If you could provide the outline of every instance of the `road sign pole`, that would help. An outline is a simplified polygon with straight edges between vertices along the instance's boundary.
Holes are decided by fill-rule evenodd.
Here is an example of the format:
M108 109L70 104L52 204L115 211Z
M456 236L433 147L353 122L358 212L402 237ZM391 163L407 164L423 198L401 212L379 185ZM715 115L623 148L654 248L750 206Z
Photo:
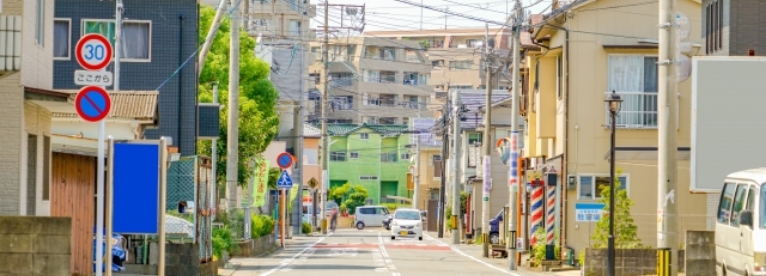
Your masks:
M285 246L284 242L285 236L285 225L286 203L286 189L282 188L281 190L280 197L280 243L282 248L286 247Z

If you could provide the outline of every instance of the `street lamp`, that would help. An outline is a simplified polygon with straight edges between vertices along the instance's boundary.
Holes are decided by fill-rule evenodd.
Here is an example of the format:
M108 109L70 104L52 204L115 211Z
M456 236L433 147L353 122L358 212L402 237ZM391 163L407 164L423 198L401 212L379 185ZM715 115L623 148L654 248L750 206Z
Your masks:
M614 230L615 196L615 134L616 116L620 109L622 100L614 91L604 100L609 104L609 111L611 118L611 135L610 158L610 190L609 213L609 225L608 248L608 276L615 276L615 255Z

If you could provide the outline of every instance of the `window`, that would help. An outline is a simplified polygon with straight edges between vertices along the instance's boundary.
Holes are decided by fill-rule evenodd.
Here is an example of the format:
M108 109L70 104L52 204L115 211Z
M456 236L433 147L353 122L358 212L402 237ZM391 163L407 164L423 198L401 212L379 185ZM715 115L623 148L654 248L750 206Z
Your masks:
M443 163L440 155L433 155L432 160L432 165L434 168L434 173L433 177L441 177L442 175L442 165Z
M470 145L476 143L481 143L482 141L482 133L469 133L468 136L468 144Z
M723 7L721 1L723 0L716 0L705 7L705 11L706 15L705 22L706 27L705 31L706 45L706 53L711 54L722 49Z
M455 61L450 61L450 69L471 69L473 66L473 61L469 60L457 60Z
M563 84L562 73L562 56L558 56L557 59L557 77L556 82L557 80L557 85L556 90L557 88L557 94L560 100L562 97Z
M360 180L376 180L379 178L376 176L360 176Z
M746 184L739 184L737 187L732 208L730 224L731 226L738 227L739 225L739 212L742 211L745 203L745 196L747 191L748 185Z
M396 117L380 117L379 119L379 123L382 124L395 124L396 122Z
M127 20L123 20L121 32L121 38L120 57L122 61L149 62L151 58L151 21ZM97 20L83 19L82 34L94 33L103 34L114 46L114 34L115 24L113 20Z
M350 154L349 158L352 159L358 159L359 157L359 152L350 152Z
M657 114L658 68L656 56L631 55L609 55L608 60L608 88L607 93L614 91L620 95L622 99L620 115L616 122L618 127L637 128L657 128ZM606 121L610 120L608 113L608 109L605 102L605 107Z
M300 21L292 20L289 23L289 28L290 36L296 37L300 37L301 35L301 23Z
M330 161L346 161L346 153L344 152L331 152L330 155Z
M407 125L409 125L409 117L402 117L402 124Z
M761 185L760 203L760 207L759 211L760 217L760 227L762 228L766 228L766 183L765 183Z
M367 133L360 133L360 139L364 140L368 140L369 138L369 134Z
M50 200L50 162L51 156L50 145L51 143L50 136L44 136L43 145L43 172L42 195L42 200Z
M395 153L382 153L381 156L381 161L384 162L396 162L396 158L397 154Z
M731 215L731 208L734 197L735 187L736 189L736 184L732 183L725 183L724 190L719 201L719 210L717 215L717 219L719 223L725 224L729 224Z
M36 135L29 134L27 142L27 196L26 194L27 200L26 204L27 206L27 215L31 216L36 215L37 176L37 142L38 140Z
M44 31L45 23L44 25L45 15L45 9L44 11L45 4L45 0L36 0L36 6L35 37L35 41L37 45L44 46Z
M411 157L411 153L403 153L400 155L400 159L403 160L409 160Z
M579 180L578 199L585 200L596 200L602 197L602 189L610 185L609 176L599 175L580 175ZM628 176L618 176L619 185L619 189L628 189Z
M54 40L53 49L54 59L59 60L70 60L71 30L71 19L54 19Z
M396 60L395 55L395 49L391 48L383 48L381 52L381 59L385 60L389 60L392 61Z
M330 104L332 111L341 110L351 110L352 108L353 98L350 96L342 96L338 97L333 97L330 103Z

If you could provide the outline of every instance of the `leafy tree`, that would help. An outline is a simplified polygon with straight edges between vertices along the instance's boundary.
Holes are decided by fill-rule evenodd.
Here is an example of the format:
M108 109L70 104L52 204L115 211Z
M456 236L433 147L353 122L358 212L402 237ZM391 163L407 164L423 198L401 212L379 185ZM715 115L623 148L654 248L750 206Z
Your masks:
M630 210L634 203L627 195L627 191L623 189L619 189L621 185L619 178L615 176L615 186L619 188L615 193L615 208L616 210L614 214L615 248L639 248L644 247L637 235L637 228L631 215ZM605 213L597 223L596 232L592 238L594 242L593 248L606 248L608 244L609 228L609 214L610 187L607 185L601 188L602 197L599 201L605 204L604 209ZM620 175L622 171L619 167L616 171L616 175Z
M244 187L254 171L254 159L263 152L278 132L279 118L276 108L278 93L268 78L270 70L268 64L256 58L254 54L255 40L244 31L240 31L240 75L239 116L238 127L239 131L238 144L238 184ZM227 155L227 144L228 94L230 41L230 21L225 19L221 24L213 40L212 45L199 79L199 102L212 102L212 82L218 82L219 92L218 101L226 106L220 111L220 135L217 146L219 157L217 161L217 183L221 186L225 183ZM211 7L200 7L200 30L208 30L212 23L216 11ZM209 156L211 152L211 141L200 141L198 147L198 153ZM199 32L199 38L200 44L205 41L208 32Z
M332 188L329 194L329 198L333 200L340 205L341 209L347 210L349 214L354 215L356 207L365 205L364 204L369 195L368 191L361 185L351 185L349 182L341 186Z

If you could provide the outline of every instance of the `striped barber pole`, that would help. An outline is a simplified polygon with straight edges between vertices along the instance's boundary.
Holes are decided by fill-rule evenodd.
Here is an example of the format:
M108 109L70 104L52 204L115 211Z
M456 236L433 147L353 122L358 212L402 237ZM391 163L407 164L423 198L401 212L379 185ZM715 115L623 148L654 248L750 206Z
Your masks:
M532 224L530 246L537 244L537 239L536 235L538 227L542 226L543 209L542 211L543 203L543 187L535 185L533 189L531 198L532 204L531 206L532 210Z
M547 217L546 221L547 231L547 245L554 245L554 235L555 213L554 211L555 207L555 186L551 185L546 187L547 189Z

